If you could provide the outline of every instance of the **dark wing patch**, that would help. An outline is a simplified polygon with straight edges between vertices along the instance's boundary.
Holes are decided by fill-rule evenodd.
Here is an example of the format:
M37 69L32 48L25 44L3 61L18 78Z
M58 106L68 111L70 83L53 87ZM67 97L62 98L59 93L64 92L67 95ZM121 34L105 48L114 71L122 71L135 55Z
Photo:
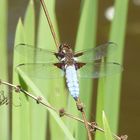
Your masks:
M64 70L65 66L63 63L54 63L54 65L58 67L60 69Z

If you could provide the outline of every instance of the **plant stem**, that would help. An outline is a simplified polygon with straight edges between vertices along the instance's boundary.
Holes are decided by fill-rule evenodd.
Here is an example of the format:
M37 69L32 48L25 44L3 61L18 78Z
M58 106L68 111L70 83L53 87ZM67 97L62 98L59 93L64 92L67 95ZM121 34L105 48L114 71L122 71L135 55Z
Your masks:
M55 44L58 49L59 47L59 42L57 38L56 34L54 30L54 28L51 21L47 8L45 4L44 0L40 0L40 2L44 11L46 17L51 31Z
M88 136L88 140L92 140L91 134L89 129L88 122L86 118L86 115L83 107L83 103L81 102L79 98L78 99L76 102L77 107L80 112L81 112L83 120L84 120L85 127L87 131Z

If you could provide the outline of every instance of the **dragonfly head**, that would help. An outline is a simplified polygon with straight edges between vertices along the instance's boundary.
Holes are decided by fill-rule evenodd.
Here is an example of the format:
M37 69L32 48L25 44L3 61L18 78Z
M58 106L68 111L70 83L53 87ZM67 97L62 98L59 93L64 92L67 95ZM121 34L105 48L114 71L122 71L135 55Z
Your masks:
M57 58L61 61L65 61L66 63L72 60L73 60L73 52L70 46L66 44L61 44L63 45L60 45L57 55Z
M73 52L70 46L71 45L65 44L61 44L63 45L60 45L59 49L59 53L64 54L64 55L68 53L72 53Z

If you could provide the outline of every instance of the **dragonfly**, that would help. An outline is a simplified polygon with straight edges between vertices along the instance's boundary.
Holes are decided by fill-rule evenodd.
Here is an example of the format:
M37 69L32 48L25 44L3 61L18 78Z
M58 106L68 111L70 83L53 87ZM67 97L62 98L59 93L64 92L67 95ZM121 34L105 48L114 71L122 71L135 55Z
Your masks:
M118 46L115 43L111 42L106 43L98 46L98 47L93 48L76 52L73 51L71 46L67 44L63 44L59 45L60 44L57 38L50 18L44 0L40 0L43 9L46 16L46 18L50 27L50 30L56 46L58 49L58 51L53 51L40 48L36 48L31 45L25 44L20 44L15 47L16 51L23 55L24 57L28 57L32 60L36 59L35 64L33 61L31 62L19 64L16 68L24 72L29 76L31 77L46 78L51 78L49 79L64 77L65 75L67 86L71 95L76 101L78 100L80 91L79 90L79 78L97 78L109 75L112 75L121 71L122 67L119 63L111 62L106 63L102 62L102 58L107 56L108 50L111 52Z
M116 44L112 42L108 42L97 47L89 49L76 52L73 51L71 47L67 44L63 44L59 46L59 48L57 52L44 49L40 48L36 48L31 45L25 44L20 44L15 47L16 51L23 55L25 57L29 57L32 61L35 57L36 61L37 62L31 62L19 64L17 67L17 69L22 71L26 73L29 77L46 78L52 79L55 78L60 78L65 76L66 80L67 86L72 97L76 100L78 99L80 91L79 90L79 83L78 79L81 78L98 78L106 76L112 75L121 71L122 67L119 63L111 62L105 63L107 62L102 62L102 58L106 57L107 56L108 48L111 52L117 48Z

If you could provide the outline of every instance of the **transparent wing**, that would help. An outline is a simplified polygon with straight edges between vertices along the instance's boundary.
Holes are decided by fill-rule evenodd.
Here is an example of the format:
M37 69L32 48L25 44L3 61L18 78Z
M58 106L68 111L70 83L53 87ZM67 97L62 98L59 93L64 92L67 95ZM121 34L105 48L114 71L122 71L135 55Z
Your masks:
M60 69L52 63L27 63L25 64L21 64L16 67L16 71L19 73L22 72L29 76L29 77L34 78L39 78L43 79L48 78L46 79L50 78L48 79L61 78L63 75L64 77L64 71Z
M77 70L77 73L79 77L84 78L97 78L101 77L115 75L113 74L119 73L123 70L122 66L120 64L112 62L108 63L104 63L98 62L100 63L96 62L98 63L90 62L92 63L86 63L84 66Z
M94 60L98 60L102 58L103 57L107 56L108 50L110 54L111 53L113 52L117 49L117 45L116 44L112 42L108 42L108 43L103 44L91 49L80 51L76 53L75 54L74 56L77 61L86 62L92 61Z
M27 62L33 62L33 60L37 60L35 61L39 63L40 62L44 63L43 62L45 63L48 62L54 62L58 61L55 55L55 52L46 50L47 49L36 48L31 45L23 44L18 44L15 48L15 49L19 54L25 58L28 58L29 61Z

